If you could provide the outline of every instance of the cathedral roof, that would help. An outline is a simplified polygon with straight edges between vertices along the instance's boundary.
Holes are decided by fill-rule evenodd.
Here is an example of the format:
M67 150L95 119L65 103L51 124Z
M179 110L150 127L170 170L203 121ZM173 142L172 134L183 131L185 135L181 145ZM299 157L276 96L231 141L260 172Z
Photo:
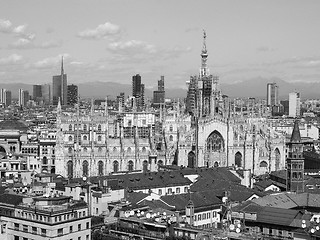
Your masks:
M299 127L299 122L297 119L294 123L294 126L291 137L291 143L300 143L301 141L301 139Z
M27 131L28 129L27 125L25 124L21 121L13 119L9 119L0 122L0 130L14 130Z

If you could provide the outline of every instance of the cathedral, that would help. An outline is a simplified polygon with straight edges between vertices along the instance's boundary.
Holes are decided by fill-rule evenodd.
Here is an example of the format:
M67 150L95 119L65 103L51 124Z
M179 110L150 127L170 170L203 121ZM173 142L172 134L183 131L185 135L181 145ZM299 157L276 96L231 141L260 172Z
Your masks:
M78 106L76 112L63 112L59 103L57 110L57 128L55 154L56 173L70 178L75 177L92 176L139 171L156 171L160 165L175 165L187 167L231 167L250 170L252 174L257 175L285 168L285 136L273 130L270 126L266 118L254 113L245 115L235 109L235 103L230 101L227 96L224 96L219 88L219 78L210 74L207 64L208 53L206 43L207 35L204 31L200 73L196 76L191 76L188 85L188 90L185 104L178 102L172 111L161 107L159 111L149 110L138 112L134 106L131 112L123 112L119 106L119 112L111 112L106 105L104 110L95 110L93 103L90 110L80 110Z

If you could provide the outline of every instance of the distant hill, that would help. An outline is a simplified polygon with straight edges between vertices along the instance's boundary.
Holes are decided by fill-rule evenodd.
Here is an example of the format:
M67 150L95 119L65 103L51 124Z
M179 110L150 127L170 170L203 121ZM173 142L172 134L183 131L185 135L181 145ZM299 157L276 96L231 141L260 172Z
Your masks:
M320 98L320 83L312 83L298 82L290 83L278 78L273 78L269 79L263 78L254 78L246 81L229 84L224 84L222 79L221 82L220 87L223 93L227 95L231 98L240 97L249 97L266 98L267 83L274 82L278 83L280 98L287 99L290 92L296 91L300 92L303 99L308 98ZM123 84L112 82L89 82L78 84L79 88L79 93L82 98L103 98L107 96L116 97L120 92L124 92L126 96L130 95L132 91L132 88L130 84ZM18 98L18 90L22 88L29 91L30 95L32 95L32 84L14 83L9 84L0 84L0 88L5 88L12 91L13 98ZM188 90L180 88L166 88L166 98L185 98ZM152 93L156 88L146 89L145 92L146 97L152 98ZM168 82L165 86L169 86Z

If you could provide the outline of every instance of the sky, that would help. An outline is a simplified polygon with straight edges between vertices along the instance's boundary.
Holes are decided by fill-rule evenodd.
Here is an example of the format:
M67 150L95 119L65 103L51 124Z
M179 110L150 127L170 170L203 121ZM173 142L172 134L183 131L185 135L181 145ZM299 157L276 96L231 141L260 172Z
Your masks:
M221 83L233 83L258 77L269 78L277 77L289 82L299 81L320 82L320 0L177 0L31 0L27 1L17 0L0 0L0 83L17 83L40 84L52 82L52 76L60 73L60 64L62 56L64 57L64 69L68 76L68 83L106 81L130 84L133 75L140 74L147 88L156 86L158 78L164 74L166 87L184 87L191 75L199 75L204 28L207 35L208 64L211 74L219 76Z

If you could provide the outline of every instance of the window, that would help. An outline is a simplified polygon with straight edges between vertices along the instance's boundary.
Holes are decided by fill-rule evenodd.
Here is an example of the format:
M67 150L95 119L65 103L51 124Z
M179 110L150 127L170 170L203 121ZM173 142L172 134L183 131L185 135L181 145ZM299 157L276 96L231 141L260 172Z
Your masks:
M98 131L102 131L101 125L99 123L98 127Z
M69 138L69 142L70 142L74 139L73 138L70 134Z
M172 194L172 189L170 188L168 188L168 194Z
M90 225L88 221L86 224L86 229L89 229L90 228L89 224Z
M78 231L81 231L81 224L78 224Z
M98 141L101 142L102 138L100 134L98 137Z
M37 227L32 227L32 233L37 234Z
M87 136L85 134L83 137L84 142L85 141L87 141Z
M169 130L171 133L173 130L173 126L171 124Z
M58 229L58 236L64 235L63 234L63 228L59 228L61 229Z
M89 240L89 235L86 235L86 240Z
M70 226L69 228L69 232L72 233L73 231L73 226Z
M176 193L179 194L180 192L180 188L177 187L176 189Z
M184 190L185 193L189 192L188 191L188 187L185 187Z
M162 195L162 189L159 189L158 192L159 195Z
M81 240L81 236L80 237L79 235L78 240Z
M72 131L72 125L70 123L69 127L69 131Z
M23 230L24 232L28 232L28 226L27 225L23 225Z
M173 136L171 134L169 137L169 141L173 141Z
M43 229L41 229L41 234L42 236L46 236L46 229L41 228Z
M87 125L84 125L83 128L84 131L87 131Z
M14 228L15 230L19 230L19 224L18 223L14 223Z

